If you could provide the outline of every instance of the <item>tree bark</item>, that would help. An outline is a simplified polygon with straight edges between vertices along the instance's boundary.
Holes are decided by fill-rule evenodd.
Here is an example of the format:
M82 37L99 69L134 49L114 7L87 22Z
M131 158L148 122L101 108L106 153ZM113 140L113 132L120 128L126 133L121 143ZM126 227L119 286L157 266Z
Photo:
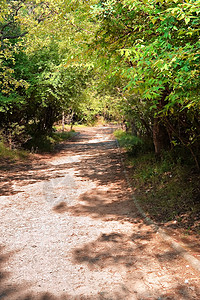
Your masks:
M63 110L62 115L62 132L64 132L65 120L65 115Z
M169 141L169 137L167 131L165 127L161 122L160 118L156 118L154 119L153 130L153 141L155 149L155 153L158 157L161 155L162 151L167 149L170 145Z
M158 117L160 116L154 118L153 127L153 141L155 149L155 153L158 157L161 156L162 151L168 149L170 146L170 141L168 133L163 121L162 122L162 117ZM157 111L161 111L164 107L166 103L165 100L167 96L172 92L166 87L166 88L163 92L163 94L161 98L158 102L157 109Z

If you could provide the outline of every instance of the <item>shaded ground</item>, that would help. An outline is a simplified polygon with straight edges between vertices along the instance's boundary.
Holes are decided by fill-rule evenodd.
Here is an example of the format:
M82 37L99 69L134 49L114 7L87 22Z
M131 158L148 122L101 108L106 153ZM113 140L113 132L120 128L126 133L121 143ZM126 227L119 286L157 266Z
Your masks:
M124 163L127 164L126 169L129 175L129 180L134 189L134 193L141 206L148 216L167 231L169 235L170 235L188 248L193 254L200 258L200 209L199 184L200 176L193 170L192 170L187 166L175 166L171 169L170 161L166 166L167 161L157 161L153 155L148 153L136 157L125 155ZM165 172L167 167L172 171Z
M18 164L1 168L1 211L0 220L1 224L0 255L0 299L19 300L111 299L161 299L200 299L199 274L156 233L142 220L135 207L129 189L125 180L115 142L111 135L113 129L109 127L98 127L96 128L82 129L80 134L70 142L63 143L55 155L43 157L25 165Z

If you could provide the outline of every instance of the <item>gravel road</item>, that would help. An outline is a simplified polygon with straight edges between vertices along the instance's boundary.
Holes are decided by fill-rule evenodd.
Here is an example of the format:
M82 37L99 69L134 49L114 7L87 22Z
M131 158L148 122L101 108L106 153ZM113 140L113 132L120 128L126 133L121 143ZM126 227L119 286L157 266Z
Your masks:
M151 227L146 224L137 211L132 200L131 193L125 179L115 141L112 136L113 127L100 127L81 129L80 134L71 140L62 144L56 154L38 158L24 165L20 163L1 169L0 177L1 181L0 221L1 225L0 250L0 300L73 300L77 299L142 300L177 300L200 299L200 274L195 270L162 239Z

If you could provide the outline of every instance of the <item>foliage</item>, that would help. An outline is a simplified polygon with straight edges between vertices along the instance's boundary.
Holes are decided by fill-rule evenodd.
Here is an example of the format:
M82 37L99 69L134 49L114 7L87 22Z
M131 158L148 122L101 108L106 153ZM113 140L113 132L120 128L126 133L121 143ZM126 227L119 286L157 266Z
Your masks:
M131 133L127 133L122 130L116 130L114 133L114 134L118 141L121 147L125 148L127 151L135 154L139 151L140 152L144 143L143 142L139 137L135 136L134 137Z
M190 167L190 162L183 164L171 155L169 153L165 153L159 162L151 151L150 153L141 154L137 157L129 156L126 163L128 164L132 183L135 189L135 193L140 204L148 215L158 223L162 224L164 223L168 226L176 228L182 228L184 233L192 232L198 234L200 233L199 222L199 175L192 171Z
M0 126L6 135L10 134L17 123L21 130L18 141L24 133L24 140L31 136L46 135L51 135L53 124L61 119L62 113L69 114L74 117L74 121L92 124L98 116L103 116L107 120L117 120L124 123L128 131L140 139L154 142L155 150L159 156L166 148L183 145L193 158L197 167L199 167L200 134L199 95L200 55L199 30L200 0L167 0L158 2L154 0L128 0L56 1L2 0L0 12ZM13 138L17 140L16 135L12 133Z
M12 150L7 147L3 141L0 141L0 159L9 159L13 160L24 159L28 158L29 154L29 153L24 150Z
M125 164L129 173L130 178L135 194L140 205L150 217L160 224L166 223L166 225L176 224L176 227L181 227L186 232L200 233L199 222L199 174L192 169L193 163L189 155L189 152L185 152L183 146L163 153L162 157L159 161L155 155L152 148L146 147L145 142L142 143L130 134L118 129L114 134L118 140L121 147L124 147L128 151L125 155Z
M71 132L55 134L53 130L55 122L60 121L63 114L71 116L72 122L92 124L99 118L103 118L107 121L117 121L126 126L126 133L119 131L115 134L121 145L134 155L134 181L143 204L153 203L149 210L154 216L159 210L161 219L183 218L184 213L189 214L191 201L199 196L194 177L191 171L194 161L198 169L200 160L200 114L199 110L200 74L200 0L120 0L93 0L89 1L67 0L0 0L0 129L5 141L0 143L0 156L7 157L16 156L18 152L10 149L22 145L34 151L48 151L54 149L56 143L71 136ZM157 156L150 152L153 142ZM170 154L166 158L166 148ZM192 183L187 184L189 177ZM155 214L153 210L157 206ZM197 208L195 203L192 207Z
M117 85L120 93L127 101L126 117L129 123L136 119L136 127L145 127L145 134L151 135L154 140L155 148L158 154L163 150L168 139L172 147L181 143L184 147L189 148L198 168L198 147L200 143L199 104L199 97L200 87L199 83L200 63L199 23L200 1L196 0L181 1L177 0L157 1L153 0L149 1L144 0L128 1L106 0L98 3L93 9L93 14L98 20L100 25L95 40L93 44L106 69L112 72L108 74L108 78L123 78Z
M86 24L80 25L84 28L77 29L77 26L73 20L73 13L78 17L76 9L79 3L67 1L65 4L61 1L54 3L54 1L18 1L5 1L3 7L0 11L0 36L1 40L0 53L0 125L3 130L5 135L12 131L14 123L18 123L24 130L24 135L36 136L40 133L44 136L51 133L54 122L60 119L63 111L76 110L80 103L81 95L86 86L88 81L91 76L92 67L92 63L83 63L79 60L75 59L75 48L78 56L83 46L77 47L77 39L84 35Z
M57 144L69 139L75 135L75 132L73 131L70 131L66 132L55 132L50 134L52 135L42 135L41 133L37 135L35 135L24 144L24 147L30 151L36 153L41 153L50 152L54 151Z

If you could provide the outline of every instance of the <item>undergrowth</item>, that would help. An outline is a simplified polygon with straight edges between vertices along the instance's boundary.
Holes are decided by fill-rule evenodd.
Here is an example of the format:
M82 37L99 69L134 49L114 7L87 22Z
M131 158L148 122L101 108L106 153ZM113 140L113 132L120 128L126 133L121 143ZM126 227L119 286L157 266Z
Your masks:
M187 232L194 232L200 234L200 185L199 187L200 176L191 165L191 161L186 159L187 155L181 154L181 151L172 151L164 152L160 160L157 159L153 151L147 150L148 146L145 146L145 141L141 142L135 137L131 137L131 134L121 133L116 132L115 135L118 138L119 144L127 150L126 157L126 164L138 200L145 211L154 221L164 224L175 224L174 227L183 228Z
M70 131L64 132L54 132L50 135L43 135L39 134L32 137L24 146L32 152L38 153L52 152L55 148L56 145L61 142L69 139L75 135L74 129Z
M3 141L0 141L0 159L9 159L13 160L24 159L28 157L29 153L27 151L23 150L14 149L14 150L9 149L9 147L7 147Z
M17 149L19 148L10 149L4 141L3 138L0 138L0 159L7 159L12 160L27 159L30 154L30 152L35 153L47 153L52 152L57 144L69 139L74 135L75 135L75 133L72 129L72 131L64 132L55 132L50 135L51 136L45 135L36 135L28 140L24 145L24 149Z

